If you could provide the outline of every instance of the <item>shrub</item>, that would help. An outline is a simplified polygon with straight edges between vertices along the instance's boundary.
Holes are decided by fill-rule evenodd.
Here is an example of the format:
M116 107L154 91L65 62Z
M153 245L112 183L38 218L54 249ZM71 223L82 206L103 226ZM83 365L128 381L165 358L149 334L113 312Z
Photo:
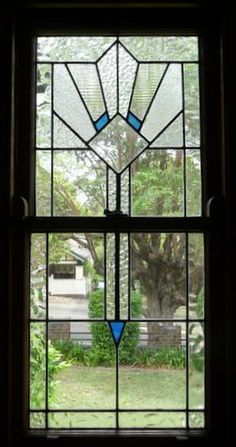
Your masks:
M144 348L139 348L137 355L135 364L139 366L153 366L163 368L161 367L168 368L174 368L181 369L185 367L186 359L185 348L178 348L164 347L157 349L146 347L142 347Z

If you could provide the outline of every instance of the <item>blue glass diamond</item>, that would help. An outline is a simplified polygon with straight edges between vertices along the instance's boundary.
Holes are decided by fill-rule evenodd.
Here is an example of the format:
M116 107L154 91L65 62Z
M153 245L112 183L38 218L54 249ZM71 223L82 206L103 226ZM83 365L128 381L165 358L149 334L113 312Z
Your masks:
M104 114L96 121L95 126L98 131L102 129L108 122L109 118L108 119L108 114L106 113Z
M111 331L116 344L118 345L122 336L125 324L125 322L117 321L113 322L109 322L110 329Z
M128 121L131 126L136 130L139 130L141 126L141 121L130 112L129 111L128 117Z

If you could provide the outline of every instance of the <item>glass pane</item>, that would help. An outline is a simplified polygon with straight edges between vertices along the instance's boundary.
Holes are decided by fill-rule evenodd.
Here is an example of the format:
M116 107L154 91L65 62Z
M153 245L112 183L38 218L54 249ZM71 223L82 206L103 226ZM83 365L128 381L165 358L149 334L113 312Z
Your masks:
M54 125L53 123L54 136L53 141L55 149L56 148L85 148L86 146L67 126L56 116L54 114L53 121Z
M53 183L54 197L54 216L96 216L103 215L106 201L106 165L91 151L81 151L54 151L54 179Z
M204 254L204 240L202 234L189 234L188 238L189 240L189 254L188 252L189 260L189 318L197 319L204 318Z
M186 312L186 296L185 283L186 279L185 258L185 247L186 243L185 234L175 233L131 233L131 317L136 318L135 304L133 296L139 293L141 300L141 315L143 319L162 318L167 318L171 319L176 318L185 318Z
M115 319L115 234L106 234L106 303L107 319Z
M115 428L115 413L101 412L103 413L95 412L87 412L83 413L83 412L78 413L68 412L63 413L49 413L48 424L49 422L49 428L72 429L84 429L89 428L87 429Z
M93 119L96 120L105 112L105 107L103 99L99 81L97 72L95 64L68 64L69 69L86 104L91 114Z
M138 60L143 61L182 61L187 60L194 61L198 60L198 38L194 36L183 37L183 36L131 36L127 37L121 37L120 40L134 55Z
M204 412L190 412L189 415L189 424L190 428L204 428L205 426L205 416Z
M30 395L30 409L45 409L46 385L46 346L45 323L31 323L30 328L30 387L29 391Z
M81 323L77 323L77 331L82 339L78 340L73 339L71 334L65 326L64 322L62 323L49 323L49 335L51 355L49 352L49 391L49 407L52 409L66 410L67 409L115 409L115 368L114 364L115 352L115 348L111 333L107 324L98 322L89 324L90 340L87 332L83 332L84 326L81 327Z
M46 428L45 419L45 415L44 413L36 412L32 412L34 413L30 413L30 429L44 429Z
M121 209L123 213L128 214L129 214L129 204L130 200L129 195L130 182L129 169L126 169L121 175Z
M128 317L128 296L129 290L128 292L129 286L129 256L128 235L121 232L120 237L120 318L123 319L127 319Z
M186 428L186 416L184 412L132 412L126 413L119 412L119 424L120 428L131 428L150 429L167 428L165 429L172 428Z
M55 111L78 135L78 136L86 141L93 137L95 133L95 129L90 118L86 109L79 95L68 71L65 65L54 65L54 102L53 106Z
M59 61L82 61L80 62L89 61L96 61L109 47L114 41L116 37L96 36L83 36L78 37L72 36L55 36L51 37L41 37L37 39L38 46L37 55L38 60Z
M204 323L190 323L189 326L189 407L192 409L204 409L204 395L205 391L204 382L204 352L205 348L204 335Z
M134 328L130 329L130 323L126 323L126 327L120 345L120 351L123 351L123 357L120 352L119 385L120 383L119 399L120 409L184 409L186 406L186 391L185 350L185 331L181 331L181 325L172 322L168 323L148 322L146 326L147 339L145 341L142 336L143 327L138 326L139 332L138 346L131 352L128 340L134 344L134 334L127 339L127 331L134 333ZM129 349L129 355L124 353Z
M140 132L151 142L171 121L182 109L183 106L182 101L182 83L181 64L170 64L156 95L142 127Z
M117 175L112 170L108 168L108 209L111 211L116 209L116 179Z
M186 146L193 147L198 147L200 144L200 114L199 91L199 66L196 64L184 64L184 74L185 96L185 134Z
M106 105L110 119L116 114L117 110L117 45L113 45L111 49L100 59L98 63L98 67L102 83L102 85L105 97Z
M30 294L30 310L31 318L38 319L45 319L46 315L46 239L45 234L32 234L31 239L31 256L30 263L31 267Z
M116 116L90 143L90 145L101 158L111 167L117 172L122 171L147 145L146 141L141 136L120 116Z
M36 189L35 193L36 199L36 216L51 216L51 151L46 151L36 150Z
M187 207L187 216L200 216L201 214L202 205L201 184L201 167L200 150L186 150L186 185Z
M183 152L179 150L149 150L144 152L141 156L132 163L131 168L131 185L132 215L155 216L183 216L184 212L184 184L183 161Z
M46 148L51 146L51 66L46 64L37 65L37 93L36 97L37 115L36 138L36 147L44 147Z
M103 235L99 234L81 234L75 233L69 234L55 233L49 235L49 265L48 269L49 273L48 285L49 289L49 319L88 319L89 315L89 307L94 299L94 295L99 295L98 299L101 301L102 310L104 305L104 261L103 254L104 248ZM103 309L98 317L103 318ZM94 314L93 318L98 318Z
M140 64L138 70L131 106L132 111L139 119L143 119L149 105L158 86L162 76L166 67L166 64Z
M118 45L119 59L119 112L125 117L127 116L130 99L134 80L136 71L137 63L127 52L121 45Z
M179 117L175 119L171 125L167 127L167 128L153 143L150 147L182 147L183 145L183 114L181 113Z

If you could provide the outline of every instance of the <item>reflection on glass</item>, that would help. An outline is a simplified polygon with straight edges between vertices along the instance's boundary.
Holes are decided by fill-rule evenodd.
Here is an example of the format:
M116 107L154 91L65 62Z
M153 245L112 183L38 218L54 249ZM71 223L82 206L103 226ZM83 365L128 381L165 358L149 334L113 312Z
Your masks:
M49 298L49 319L76 319L103 318L104 296L104 259L103 255L104 249L103 235L99 234L83 234L75 233L71 234L51 233L49 236L49 261L48 272L49 276L48 280ZM99 306L101 307L99 315L89 315L89 308L96 297L100 301ZM91 255L96 253L95 258Z
M46 64L39 64L37 67L37 92L36 99L37 113L36 136L36 146L45 148L50 147L51 143L51 66Z
M121 45L118 46L119 58L119 111L125 118L127 115L128 109L134 80L136 71L137 63Z
M45 421L45 415L44 413L36 412L32 412L34 413L30 413L30 426L29 424L30 429L44 429L46 428Z
M116 179L117 175L110 169L108 167L108 209L111 211L116 209Z
M60 413L56 413L50 412L48 418L49 428L74 429L84 429L86 428L90 429L105 428L103 429L110 428L116 428L115 417L115 413L108 413L104 412L100 413L92 412L93 413L87 412L82 412L76 413L70 412Z
M198 234L189 234L188 238L189 242L189 251L188 255L189 259L189 317L195 319L199 319L204 318L204 245L203 234Z
M30 381L29 385L30 401L30 409L45 409L46 384L46 351L45 328L45 323L32 323L30 326Z
M134 317L134 305L132 296L134 292L140 295L142 310L142 317L147 319L156 318L185 318L185 308L186 304L185 289L186 274L185 269L185 247L186 243L185 234L179 233L131 233L131 317Z
M204 396L205 392L204 381L204 352L205 348L204 335L204 323L190 323L189 326L189 405L190 409L204 409Z
M204 412L190 412L189 415L189 424L190 428L204 428L205 426L205 416Z
M100 75L105 97L106 104L109 116L111 118L116 114L117 110L117 93L118 95L117 88L117 45L113 45L109 51L99 60L98 64L98 68Z
M201 205L202 201L201 192L201 165L200 150L186 150L186 187L187 205L186 203L187 211L187 216L201 216Z
M119 413L119 422L120 428L138 428L142 429L154 428L158 429L159 428L186 428L186 416L184 412L144 412L140 411L142 412Z
M31 239L31 253L30 264L31 268L30 291L30 310L31 318L44 319L46 315L46 238L45 234L32 234Z
M199 92L199 68L197 64L184 64L184 74L185 96L185 136L186 146L191 147L198 147L200 144L200 115Z
M132 204L132 215L155 216L183 216L184 210L184 186L183 163L183 152L179 150L147 150L135 161L131 164L131 176L132 188L131 192Z
M129 214L129 200L130 202L129 193L129 186L130 182L129 169L126 169L121 175L121 209L124 214Z
M106 303L107 319L115 319L115 235L107 233L106 238Z
M51 216L51 151L47 151L37 150L36 153L36 183L35 187L36 207L36 216Z
M162 132L160 136L156 138L154 142L152 143L150 147L171 147L175 148L184 146L183 145L183 113L181 113L167 128L166 130Z
M86 146L82 140L80 140L78 136L74 133L55 115L54 114L53 121L53 144L54 148L85 148Z

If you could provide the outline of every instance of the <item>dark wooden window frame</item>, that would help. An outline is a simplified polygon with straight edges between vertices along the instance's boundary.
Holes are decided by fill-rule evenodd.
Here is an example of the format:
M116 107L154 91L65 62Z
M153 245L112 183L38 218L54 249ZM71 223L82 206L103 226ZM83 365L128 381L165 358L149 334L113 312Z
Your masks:
M229 241L230 195L229 145L231 120L224 105L230 99L222 81L222 76L229 80L227 42L220 12L201 5L186 4L179 8L176 1L167 7L135 7L135 5L97 8L75 7L68 8L61 2L61 7L35 8L24 6L12 9L6 16L8 20L5 25L8 56L6 63L10 73L4 75L6 86L6 128L2 138L8 150L0 159L4 162L2 179L7 186L3 201L3 229L9 237L3 239L3 254L4 266L2 272L9 281L3 283L3 323L1 327L1 346L5 368L1 371L1 383L5 385L2 395L2 415L3 431L10 440L10 445L44 445L44 441L51 445L78 445L79 436L83 444L98 436L106 441L111 437L119 437L123 439L149 437L149 442L156 443L158 438L159 445L187 445L208 445L209 440L223 440L229 430L229 404L230 378L228 358L231 333L227 321L230 315L230 261L232 254ZM31 119L34 106L31 86L33 77L32 62L32 37L38 33L49 33L73 34L79 31L85 34L90 30L111 33L117 30L139 32L142 24L143 33L155 32L183 34L197 32L203 41L201 106L204 119L202 124L205 137L203 143L203 178L203 218L174 219L162 218L158 220L149 218L131 219L132 228L137 231L152 230L158 231L201 230L205 233L206 247L207 330L206 341L208 355L206 368L207 414L207 429L202 432L195 430L188 431L142 432L89 432L81 434L67 431L63 434L45 433L40 436L33 432L29 435L26 428L27 406L27 359L28 355L27 324L27 304L29 277L28 267L29 255L29 236L31 231L78 231L83 229L127 231L127 221L121 217L112 224L102 218L33 218L33 178L32 123ZM8 332L8 345L2 342ZM220 49L225 51L220 58Z

